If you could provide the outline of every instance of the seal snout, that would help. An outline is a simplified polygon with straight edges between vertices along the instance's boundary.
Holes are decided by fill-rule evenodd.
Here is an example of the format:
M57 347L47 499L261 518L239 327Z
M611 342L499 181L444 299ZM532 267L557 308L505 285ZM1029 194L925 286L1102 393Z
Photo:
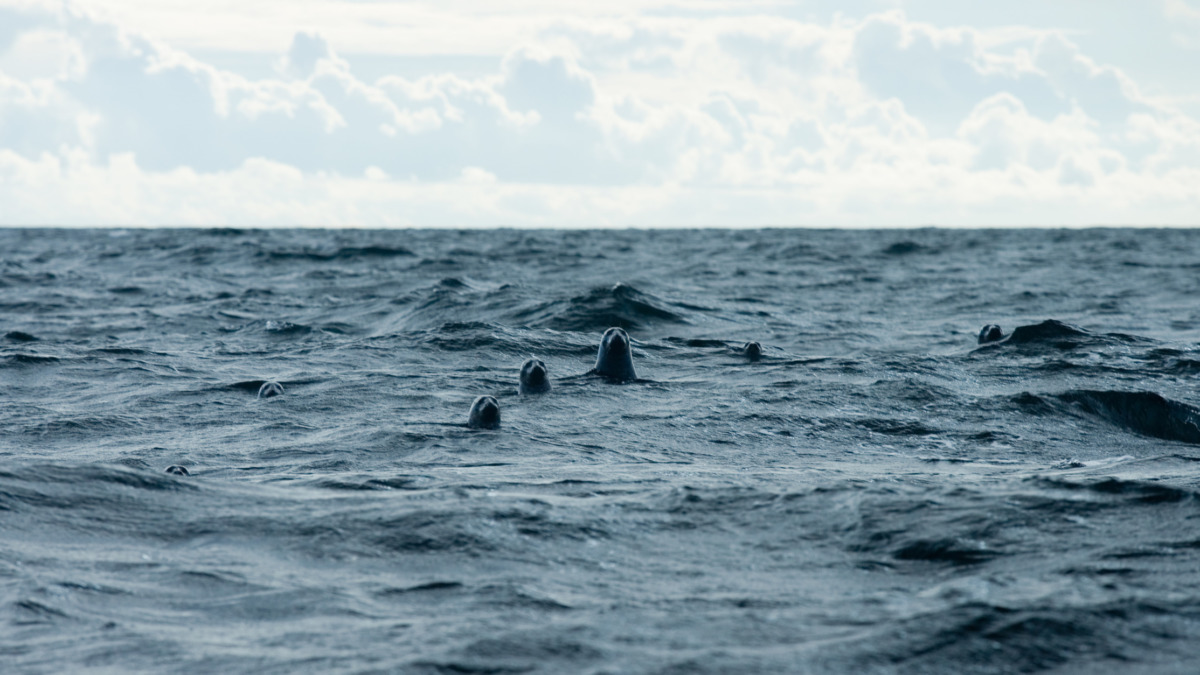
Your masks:
M551 389L547 367L540 359L532 358L524 363L521 370L519 384L519 394L543 393Z
M536 361L531 364L527 375L527 379L530 384L543 384L546 380L546 368L540 361Z
M467 427L477 429L498 429L500 425L500 408L495 398L491 396L481 396L476 398L470 409Z

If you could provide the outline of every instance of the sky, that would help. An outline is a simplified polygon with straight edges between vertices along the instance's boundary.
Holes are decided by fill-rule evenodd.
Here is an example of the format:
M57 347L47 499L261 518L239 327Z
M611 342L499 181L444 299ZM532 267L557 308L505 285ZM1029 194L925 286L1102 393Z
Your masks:
M1002 3L953 0L608 0L602 2L448 0L399 2L372 0L0 0L0 225L467 227L1057 226L1146 225L1200 226L1200 0L1012 0Z

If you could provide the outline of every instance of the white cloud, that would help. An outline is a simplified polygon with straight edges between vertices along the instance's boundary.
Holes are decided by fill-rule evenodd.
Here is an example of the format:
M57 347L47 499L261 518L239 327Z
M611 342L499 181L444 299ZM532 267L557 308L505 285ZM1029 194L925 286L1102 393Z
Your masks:
M797 174L786 191L747 187L626 186L608 187L500 183L479 169L466 168L457 180L434 182L388 179L375 171L358 178L303 173L285 164L254 157L227 171L200 173L187 169L146 171L129 155L117 155L98 165L83 154L45 155L31 159L0 149L0 219L15 224L237 225L406 226L435 222L468 227L513 224L550 227L644 225L647 221L677 225L759 226L764 225L877 225L873 215L884 209L904 215L885 224L917 225L940 221L974 225L1006 225L1026 216L1031 205L1043 224L1081 225L1127 221L1158 224L1187 224L1200 205L1194 186L1200 182L1200 169L1177 169L1158 177L1122 171L1107 175L1093 174L1094 185L1062 184L1064 164L1037 171L1023 165L1008 171L955 172L928 166L902 180L873 164L840 181L831 181L817 174ZM946 192L973 194L971 202L944 199ZM1096 190L1110 191L1114 197L1097 201ZM46 201L45 194L58 195L54 202Z
M82 79L87 66L82 49L78 42L62 31L32 30L19 35L12 45L0 57L0 69L19 79L28 80L38 79L75 80Z
M157 38L152 40L73 8L0 8L0 24L20 26L0 46L0 223L17 223L431 225L494 224L997 224L1132 222L1196 224L1200 122L1148 96L1126 72L1087 56L1063 31L1011 27L991 30L914 21L898 10L822 24L758 15L733 15L719 2L707 7L719 16L638 16L631 0L585 18L554 17L548 3L492 11L487 18L508 41L492 73L468 75L437 71L364 80L338 51L337 29L296 29L274 55L275 75L253 79L213 65ZM418 3L401 7L346 5L351 15L399 21L453 12ZM234 4L214 3L214 14L237 13ZM321 16L329 4L303 0Z
M495 184L498 178L493 174L483 169L476 167L466 167L462 170L461 179L464 183L487 184Z
M1185 0L1164 0L1165 13L1168 18L1178 24L1172 35L1173 40L1178 44L1188 49L1200 49L1200 7L1194 6Z

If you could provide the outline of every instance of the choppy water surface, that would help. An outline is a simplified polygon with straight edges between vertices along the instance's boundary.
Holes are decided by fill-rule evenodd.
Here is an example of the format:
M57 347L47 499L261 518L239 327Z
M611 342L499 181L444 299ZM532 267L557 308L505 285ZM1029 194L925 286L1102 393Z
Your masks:
M66 231L6 230L0 234L0 658L3 671L62 672L95 669L191 672L397 671L418 673L893 672L1196 672L1200 667L1200 252L1200 231L733 231L587 232ZM619 385L580 375L592 367L600 334L611 325L630 331L640 381ZM517 370L530 355L544 359L556 384L546 396L517 396ZM504 424L497 432L466 429L467 408L481 393L498 396ZM979 326L994 322L1017 334L999 344L976 345ZM764 344L765 358L750 363L737 350L751 338ZM283 397L255 398L264 379L283 383ZM173 463L190 468L190 477L163 473Z

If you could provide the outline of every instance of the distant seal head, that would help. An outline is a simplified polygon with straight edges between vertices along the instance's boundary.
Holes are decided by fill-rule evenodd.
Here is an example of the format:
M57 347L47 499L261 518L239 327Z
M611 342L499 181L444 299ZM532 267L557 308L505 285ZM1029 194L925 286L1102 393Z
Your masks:
M985 344L1001 340L1003 337L1002 329L999 325L989 324L982 327L978 335L978 344Z
M521 395L544 393L550 390L551 386L546 366L540 359L532 358L524 363L521 370L518 390Z
M593 373L605 377L622 382L636 379L636 374L633 366L631 344L629 337L625 331L618 327L612 327L604 332L599 348L596 363Z
M284 391L282 386L278 383L273 381L269 381L262 384L258 392L258 399L266 398L283 395Z
M179 465L172 465L165 468L165 473L181 476L188 476L191 474L186 467Z
M474 429L499 429L501 420L500 409L495 397L490 396L479 396L472 404L469 414L467 426Z
M742 350L744 356L751 361L757 361L762 357L763 353L761 345L757 342L751 341L745 344Z

